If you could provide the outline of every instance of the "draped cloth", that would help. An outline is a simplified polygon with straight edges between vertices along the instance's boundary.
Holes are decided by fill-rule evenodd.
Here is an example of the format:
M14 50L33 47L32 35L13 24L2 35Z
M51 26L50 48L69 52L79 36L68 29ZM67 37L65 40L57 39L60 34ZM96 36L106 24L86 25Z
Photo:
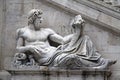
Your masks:
M63 45L59 46L53 53L49 53L52 54L51 56L47 57L47 59L43 61L45 62L39 65L49 66L62 67L70 67L74 68L83 67L94 67L102 65L106 62L105 61L102 57L101 59L101 56L96 50L94 47L92 42L88 36L81 36L83 37L78 37L76 40L71 43L70 43Z

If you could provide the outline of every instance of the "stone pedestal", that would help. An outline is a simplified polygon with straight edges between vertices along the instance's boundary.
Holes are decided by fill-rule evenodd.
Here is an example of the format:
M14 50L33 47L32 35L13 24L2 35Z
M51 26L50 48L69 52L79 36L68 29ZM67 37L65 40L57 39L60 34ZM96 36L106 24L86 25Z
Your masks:
M9 72L5 71L0 71L0 80L11 80L11 74Z
M62 70L54 69L43 68L41 69L32 69L34 70L30 69L26 68L27 69L15 69L7 70L11 73L12 77L12 80L109 80L109 79L111 72L107 70L107 71L91 70L66 70L60 69Z

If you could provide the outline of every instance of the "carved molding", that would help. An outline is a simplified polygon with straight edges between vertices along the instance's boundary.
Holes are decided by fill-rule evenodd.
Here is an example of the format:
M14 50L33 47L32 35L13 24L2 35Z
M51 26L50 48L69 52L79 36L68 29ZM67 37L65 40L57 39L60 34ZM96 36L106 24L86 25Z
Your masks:
M110 70L89 70L91 69L87 70L89 69L79 70L71 70L59 69L55 67L55 68L50 67L52 68L48 67L50 68L43 66L42 66L38 69L12 69L6 70L12 74L18 73L19 74L23 73L26 74L43 74L56 75L54 74L58 73L62 75L66 74L75 75L99 75L103 74L107 77L108 77L112 74Z
M92 3L92 6L90 1L83 0L79 0L80 1L78 2L75 1L79 1L77 0L68 0L70 1L66 0L62 1L63 0L44 0L46 1L61 8L74 14L81 14L84 18L94 22L100 25L109 29L118 33L120 33L120 22L119 24L120 20L120 14L117 12L111 10L105 7L100 6L95 4L96 3Z
M22 76L27 79L29 78L25 75L29 75L27 76L32 75L33 75L33 74L37 76L32 76L32 80L36 79L37 78L40 80L46 80L46 78L50 80L57 80L55 79L64 80L68 80L66 79L72 80L74 78L76 80L91 80L89 79L93 80L91 79L99 80L97 79L102 80L109 80L110 76L111 76L111 72L109 70L105 71L100 71L86 70L61 70L55 69L57 70L47 69L43 70L40 69L36 70L8 70L11 74L13 77L13 79L18 78L13 76L24 74Z

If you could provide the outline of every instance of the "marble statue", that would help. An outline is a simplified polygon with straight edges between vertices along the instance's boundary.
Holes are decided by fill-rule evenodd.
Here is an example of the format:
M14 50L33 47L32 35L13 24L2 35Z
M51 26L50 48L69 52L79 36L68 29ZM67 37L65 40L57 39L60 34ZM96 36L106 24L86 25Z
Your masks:
M54 32L52 29L47 28L43 28L41 27L41 23L43 19L41 17L42 13L43 12L37 9L34 9L30 11L28 15L28 26L25 27L17 30L16 35L17 33L16 37L17 36L16 40L17 42L16 41L17 46L16 48L18 52L17 54L16 52L14 59L15 57L15 64L27 64L23 62L27 62L31 63L30 59L34 57L35 61L36 61L40 64L42 65L48 58L49 57L51 57L52 53L54 53L56 49L56 47L52 46L51 47L48 41L48 37L51 40L60 44L62 44L63 39L64 38ZM28 57L31 56L30 58ZM32 63L31 65L33 65Z
M68 37L68 38L70 42L66 43L68 44L62 45L60 50L56 51L55 55L58 55L55 58L54 62L54 66L64 67L72 69L86 68L97 69L106 69L110 67L108 66L112 66L111 65L116 63L116 60L105 59L101 57L101 56L95 48L91 40L90 39L87 35L83 35L83 30L85 23L86 22L82 19L81 15L76 15L71 24L73 28L76 31Z
M17 35L16 42L17 40L17 45L16 50L17 48L18 53L15 54L14 64L19 65L34 65L36 62L40 66L56 67L68 69L77 69L84 68L101 69L105 69L109 67L111 65L116 63L116 60L105 59L101 57L101 56L96 50L92 42L88 36L87 35L83 35L83 30L85 23L85 22L80 15L75 16L75 17L72 21L71 25L75 31L74 33L63 37L59 35L51 29L49 28L43 28L41 25L42 20L43 20L41 16L42 16L42 11L41 11L37 9L34 9L30 11L28 15L28 26L25 27L17 30ZM51 41L61 44L57 47L53 46L50 45L49 40L50 39Z

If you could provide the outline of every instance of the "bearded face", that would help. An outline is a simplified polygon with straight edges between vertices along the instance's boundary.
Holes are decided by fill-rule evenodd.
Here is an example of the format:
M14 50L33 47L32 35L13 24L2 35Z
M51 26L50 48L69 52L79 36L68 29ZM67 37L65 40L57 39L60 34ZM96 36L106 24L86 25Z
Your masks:
M41 17L42 11L37 9L32 9L28 14L28 25L31 24L33 24L35 29L35 30L39 30L41 26L42 21L43 19Z
M34 22L34 28L37 30L39 30L41 26L42 20L44 20L40 17L37 17Z

